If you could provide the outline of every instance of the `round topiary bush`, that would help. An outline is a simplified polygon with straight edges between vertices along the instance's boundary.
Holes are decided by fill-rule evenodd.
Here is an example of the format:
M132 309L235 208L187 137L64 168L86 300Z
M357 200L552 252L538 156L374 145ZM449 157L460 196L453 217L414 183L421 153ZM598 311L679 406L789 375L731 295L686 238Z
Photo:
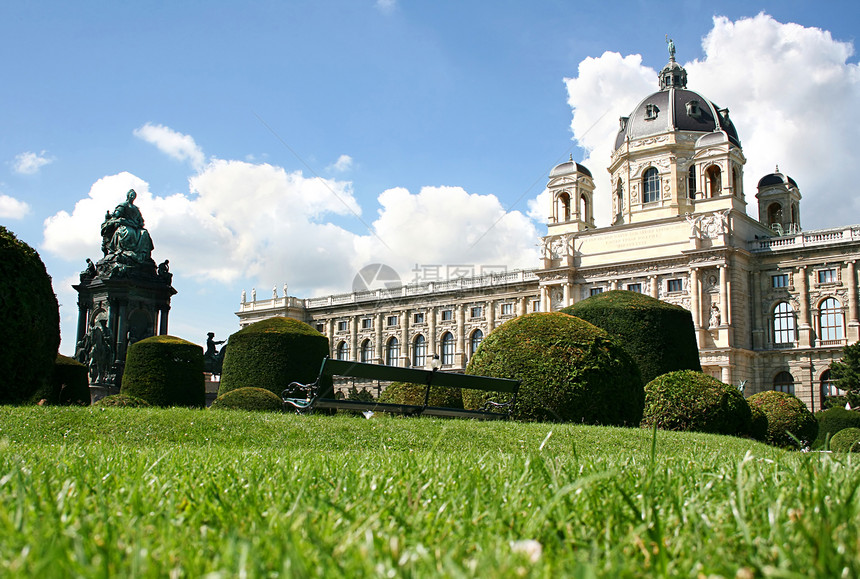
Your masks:
M4 227L0 225L0 321L0 342L4 348L0 363L0 403L19 403L27 401L42 389L49 388L60 341L59 314L58 303L51 284L51 280L37 252Z
M128 348L120 393L141 398L155 406L180 406L201 407L205 406L205 389L203 371L203 349L198 345L173 336L162 335L147 338L134 343Z
M309 325L290 318L274 317L250 325L231 335L228 342L229 346L224 360L219 391L219 396L236 389L246 387L264 388L279 396L293 380L305 384L315 382L323 360L329 353L328 339ZM323 390L323 396L331 396L331 381Z
M642 422L643 427L655 427L666 430L705 432L732 435L747 435L750 431L752 423L751 409L738 389L703 373L690 370L681 370L665 374L654 379L645 385L645 407Z
M765 442L767 437L767 431L768 425L767 418L761 409L757 406L750 406L751 414L751 423L749 431L749 436L758 441Z
M33 399L37 401L45 400L47 404L56 405L89 405L91 400L89 386L89 380L87 367L71 357L58 354L55 361L50 384L38 392Z
M283 401L276 395L270 391L262 388L257 388L245 387L230 391L217 398L213 402L209 409L222 410L236 410L278 412L283 411Z
M812 448L822 448L824 445L828 436L832 438L835 434L844 429L853 427L860 428L860 412L856 412L848 410L843 407L834 407L827 410L815 413L815 417L818 422L818 435Z
M137 397L123 394L118 394L114 395L110 395L100 399L93 403L93 406L104 407L129 407L133 408L140 407L147 407L151 406L147 401Z
M622 290L612 290L587 298L560 311L585 320L619 338L624 347L637 363L644 382L648 382L659 376L672 371L681 370L701 371L698 348L691 313L682 307L664 302L640 293Z
M802 401L792 394L774 391L766 391L755 394L746 399L750 406L754 406L761 410L767 419L767 434L764 442L776 446L797 448L798 444L794 438L800 439L802 445L806 446L816 439L818 428L818 422Z
M380 395L379 402L412 405L424 405L426 386L419 384L399 382L393 382ZM431 386L428 406L462 409L463 405L462 389L436 386Z
M644 399L642 380L635 362L615 338L590 323L575 317L556 312L527 314L504 323L485 338L471 359L466 370L469 374L518 379L523 382L510 416L523 420L551 420L608 425L638 425L641 418ZM509 399L508 395L466 390L462 394L465 409L478 409L488 399L503 403Z
M834 435L830 442L830 450L834 452L845 453L856 453L860 452L860 428L852 427L841 430Z

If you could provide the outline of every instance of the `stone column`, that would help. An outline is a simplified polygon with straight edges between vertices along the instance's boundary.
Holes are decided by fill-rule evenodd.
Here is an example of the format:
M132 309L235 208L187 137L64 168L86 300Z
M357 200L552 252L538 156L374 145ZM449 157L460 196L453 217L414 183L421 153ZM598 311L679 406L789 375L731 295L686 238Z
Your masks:
M427 311L428 329L428 334L426 343L427 345L428 362L437 353L436 330L436 310L434 307L430 307Z
M858 320L858 292L856 272L856 263L854 259L847 263L847 279L845 282L848 288L848 316L846 332L847 343L851 343L856 342L860 336L858 330L860 326L860 320Z
M571 283L566 281L563 285L563 306L566 307L572 305L571 296Z
M375 317L375 325L374 329L375 333L375 351L376 363L384 363L382 330L383 326L383 313L377 313Z
M358 317L354 315L349 320L350 358L354 361L360 361L360 354L358 350Z
M659 299L659 293L658 278L656 275L648 276L649 284L650 294L654 299Z
M610 282L610 290L617 290L618 288L618 283L617 279L612 279Z
M456 309L456 339L455 362L459 367L465 367L465 304L459 304Z
M721 321L720 326L724 326L729 323L728 316L728 273L726 265L719 265L720 291L720 307Z
M488 300L485 307L486 307L485 317L487 325L487 334L493 331L495 322L495 304L494 300Z
M160 310L159 319L159 335L167 335L168 333L169 306Z
M410 351L409 328L409 310L404 310L401 314L401 355L402 363L398 365L405 367L410 367Z
M540 286L540 308L542 312L546 312L550 311L550 297L549 286Z
M329 356L333 359L337 357L336 354L336 349L337 345L334 339L334 320L329 318L326 322L326 336L328 339L330 347L330 352Z
M757 270L751 273L752 297L752 303L750 309L752 328L753 350L759 350L764 348L764 338L765 334L762 324L761 299L761 273Z
M698 268L694 267L691 267L690 272L690 279L691 311L693 324L695 329L698 330L701 325L701 309L699 297L700 295L700 285Z
M76 344L81 341L87 332L89 314L87 305L83 303L79 294L78 300L79 312L79 316L77 328L77 333Z
M732 372L731 363L721 367L721 381L726 384L732 385Z
M127 321L126 323L127 308L125 302L120 300L115 300L112 304L112 308L115 307L117 312L117 322L115 330L115 360L119 363L124 363L125 359L127 343Z
M810 321L808 287L807 270L807 266L799 266L796 275L797 276L796 285L798 289L798 297L800 304L800 312L798 330L798 336L799 346L804 347L809 347L812 343L812 329Z
M518 308L517 316L521 316L526 314L527 312L528 297L523 297L518 301L517 310Z

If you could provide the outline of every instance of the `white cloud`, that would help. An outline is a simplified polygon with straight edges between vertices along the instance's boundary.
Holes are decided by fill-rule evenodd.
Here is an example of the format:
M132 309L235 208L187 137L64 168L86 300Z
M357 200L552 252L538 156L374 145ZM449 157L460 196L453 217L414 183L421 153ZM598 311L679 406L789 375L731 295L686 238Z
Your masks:
M348 155L343 154L339 156L336 162L328 166L327 170L335 172L342 173L350 170L353 166L353 159Z
M30 206L25 202L16 199L7 195L0 194L0 218L15 219L21 219L30 212Z
M802 220L805 229L844 224L844 214L860 210L860 198L846 193L853 190L851 150L860 137L860 126L849 119L853 108L860 99L860 67L846 61L854 53L852 44L833 40L829 32L793 24L783 24L762 13L755 17L733 21L718 16L710 33L703 40L704 60L683 64L688 71L688 87L723 107L729 107L748 161L745 167L745 191L750 214L756 216L756 183L779 162L780 170L796 179L804 196ZM572 128L574 136L589 153L583 161L596 177L595 213L599 226L609 223L610 201L607 168L614 141L618 117L628 115L640 99L657 90L656 70L641 65L641 56L604 53L601 57L582 61L577 78L565 80L573 113Z
M376 8L383 13L390 13L396 9L397 5L397 0L376 0L375 5Z
M135 136L149 143L153 144L160 150L176 160L183 161L188 161L195 170L201 171L205 163L205 157L201 149L192 137L178 132L166 126L147 123L141 127L132 131Z
M54 159L46 156L46 150L39 153L27 152L22 153L16 156L13 166L14 171L21 174L31 175L36 173L44 166L52 163Z
M510 269L536 266L538 256L536 248L537 232L534 224L524 215L517 211L507 213L498 199L492 195L470 194L459 187L425 187L416 195L402 188L389 189L378 197L380 206L378 219L372 224L376 236L364 236L356 240L357 259L354 264L356 268L375 262L381 262L391 266L407 279L416 266L443 266L442 273L449 266L462 265L475 267L475 273L480 273L480 267L504 266Z

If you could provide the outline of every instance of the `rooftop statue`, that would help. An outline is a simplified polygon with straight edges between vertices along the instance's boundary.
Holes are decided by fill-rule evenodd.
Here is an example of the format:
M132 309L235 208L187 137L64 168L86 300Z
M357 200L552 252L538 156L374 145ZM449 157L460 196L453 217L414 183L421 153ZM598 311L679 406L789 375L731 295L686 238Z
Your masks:
M151 257L151 253L154 247L150 236L144 225L144 221L138 207L133 204L137 194L132 188L128 191L126 201L118 205L112 214L107 212L101 227L103 259L99 263L99 272L105 271L109 275L123 275L128 269L143 266L154 269L155 265Z

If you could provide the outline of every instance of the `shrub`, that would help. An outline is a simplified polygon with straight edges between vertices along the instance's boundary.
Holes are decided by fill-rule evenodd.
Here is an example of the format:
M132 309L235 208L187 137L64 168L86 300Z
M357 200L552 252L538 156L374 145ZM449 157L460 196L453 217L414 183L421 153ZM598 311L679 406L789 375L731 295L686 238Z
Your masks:
M566 314L557 312L527 314L504 323L486 337L470 360L466 371L471 374L518 379L522 381L519 393L511 412L512 418L528 420L554 420L609 425L638 425L641 418L644 399L642 380L636 364L615 338L588 322ZM488 399L503 403L509 399L509 395L471 390L465 390L462 395L465 409L478 409Z
M691 313L682 307L664 302L640 293L622 290L612 290L587 298L560 311L585 320L619 338L624 347L637 363L644 382L648 382L661 375L676 370L688 370L701 371L699 355Z
M797 447L797 443L792 437L799 439L804 446L815 440L818 430L818 422L802 401L792 394L774 391L765 391L750 396L747 401L751 407L755 406L762 411L767 420L767 434L764 441L771 445L783 447Z
M4 227L0 225L0 321L0 342L5 350L0 358L0 403L19 403L29 400L39 391L50 387L50 381L60 341L59 316L58 302L52 288L51 280L37 252Z
M841 430L832 437L830 444L830 448L833 452L848 453L856 453L860 452L860 428L852 427Z
M66 405L70 404L81 405L89 405L91 400L89 386L89 380L87 367L71 357L58 354L55 361L51 380L48 386L39 390L34 397L35 401L46 400L47 404L56 405Z
M261 387L279 396L293 380L304 384L316 381L323 359L330 353L328 339L307 324L286 317L273 317L250 325L231 335L228 342L229 346L224 360L219 395L244 387ZM322 390L322 395L328 398L331 394L331 381Z
M751 423L749 431L749 436L754 439L762 442L766 442L768 423L767 418L762 410L757 406L754 405L750 406L751 414Z
M145 400L138 397L121 394L117 394L115 395L110 395L100 399L93 403L93 406L106 407L147 407L152 406Z
M283 401L276 395L270 391L262 388L257 388L245 387L229 391L215 399L210 407L211 409L280 412L283 408Z
M828 436L832 437L838 432L844 429L852 427L860 427L860 413L847 410L843 407L835 407L827 410L815 413L815 417L818 422L818 435L813 445L813 448L822 448Z
M680 370L661 375L645 385L645 405L642 427L656 427L666 430L703 432L733 435L747 435L750 431L752 423L752 414L749 406L738 389L703 373L690 370Z
M423 405L427 386L419 384L399 382L393 382L380 395L379 402L410 405ZM428 402L429 406L463 409L462 389L436 386L431 386Z
M120 393L141 398L155 406L183 406L200 407L205 406L205 387L203 373L203 351L200 346L173 336L160 335L147 338L134 343L128 349Z

